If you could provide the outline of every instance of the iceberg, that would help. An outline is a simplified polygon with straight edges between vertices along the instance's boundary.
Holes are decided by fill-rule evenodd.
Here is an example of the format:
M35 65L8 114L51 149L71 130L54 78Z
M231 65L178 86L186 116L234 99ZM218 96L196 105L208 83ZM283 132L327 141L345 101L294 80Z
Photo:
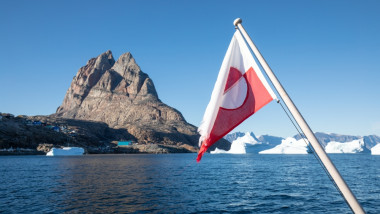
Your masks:
M234 141L231 145L231 147L229 151L227 151L220 149L216 148L215 150L210 152L212 154L227 154L225 153L232 154L246 154L246 148L245 143L240 142L236 142Z
M371 148L371 154L374 155L380 155L380 143L375 146Z
M289 137L283 140L282 140L281 144L274 147L274 148L266 150L259 152L259 154L308 154L309 152L308 143L309 143L306 139L302 138L298 140L294 139L296 138ZM304 142L306 141L307 143Z
M247 152L246 147L247 149L247 145L257 145L262 143L255 140L254 137L248 132L243 136L238 138L232 142L231 147L229 151L227 151L220 149L216 148L215 150L210 152L212 154L246 154Z
M364 142L363 138L360 139L351 141L352 142L347 142L343 143L334 141L329 142L326 146L325 149L326 153L354 153L363 152Z
M48 156L68 156L83 155L84 153L84 149L79 147L65 147L63 148L53 148L45 155Z

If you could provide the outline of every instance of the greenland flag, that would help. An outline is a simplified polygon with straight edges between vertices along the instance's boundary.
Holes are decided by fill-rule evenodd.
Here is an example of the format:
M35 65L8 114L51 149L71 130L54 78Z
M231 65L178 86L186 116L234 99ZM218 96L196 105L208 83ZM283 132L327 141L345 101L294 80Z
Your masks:
M219 72L219 74L212 93L211 99L207 107L202 121L198 131L200 134L200 149L198 153L197 161L199 162L208 148L257 111L271 101L277 98L259 68L249 50L240 32L237 29L228 48L228 49Z

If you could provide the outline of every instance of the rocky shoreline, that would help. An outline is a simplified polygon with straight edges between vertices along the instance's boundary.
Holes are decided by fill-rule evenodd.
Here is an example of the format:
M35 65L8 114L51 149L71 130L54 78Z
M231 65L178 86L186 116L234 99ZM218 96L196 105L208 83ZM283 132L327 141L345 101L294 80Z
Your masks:
M126 146L118 147L118 146L111 148L106 151L100 151L96 148L85 148L85 154L158 154L181 153L196 153L197 149L193 147L187 148L183 146L172 146L160 144L148 144L144 145L138 145ZM0 149L0 156L15 155L46 155L47 152L37 149L13 148L12 147L7 149ZM50 148L56 148L54 145Z
M3 116L0 122L0 155L44 155L53 148L59 148L67 146L75 146L84 148L86 154L107 154L138 153L153 154L176 153L182 153L197 152L197 148L193 146L185 144L172 145L168 145L157 143L148 143L142 144L136 143L129 146L117 146L118 140L133 139L131 135L121 129L117 130L108 127L107 124L91 121L87 121L71 119L67 119L49 116L19 116L15 117L9 114L3 114L11 116ZM64 127L63 131L61 130L55 130L51 127Z

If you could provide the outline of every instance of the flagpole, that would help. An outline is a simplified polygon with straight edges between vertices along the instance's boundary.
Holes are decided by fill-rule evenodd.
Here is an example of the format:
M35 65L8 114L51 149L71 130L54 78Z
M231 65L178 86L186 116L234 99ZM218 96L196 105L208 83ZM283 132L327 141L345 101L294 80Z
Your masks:
M250 37L247 33L242 25L242 20L239 18L234 21L234 25L238 28L243 35L245 39L254 53L269 78L278 92L285 104L288 108L290 112L293 116L308 140L312 146L315 152L327 170L331 177L334 181L348 204L354 213L365 213L365 212L348 186L326 153L309 126L279 81L253 42Z

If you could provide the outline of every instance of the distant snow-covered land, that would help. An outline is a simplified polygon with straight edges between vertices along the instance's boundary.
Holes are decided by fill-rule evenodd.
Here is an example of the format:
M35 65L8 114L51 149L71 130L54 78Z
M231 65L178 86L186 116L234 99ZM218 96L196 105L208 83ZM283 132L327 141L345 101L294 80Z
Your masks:
M305 140L298 135L284 139L285 138L267 135L263 135L259 137L256 137L253 132L248 132L244 133L236 132L226 136L225 138L232 142L230 151L225 151L217 148L215 151L211 151L212 154L224 153L235 154L256 153L261 154L306 154L310 152L309 148L306 143ZM380 137L375 135L363 136L364 137L357 136L333 134L329 134L318 132L315 134L327 153L370 153L374 155L380 155Z

